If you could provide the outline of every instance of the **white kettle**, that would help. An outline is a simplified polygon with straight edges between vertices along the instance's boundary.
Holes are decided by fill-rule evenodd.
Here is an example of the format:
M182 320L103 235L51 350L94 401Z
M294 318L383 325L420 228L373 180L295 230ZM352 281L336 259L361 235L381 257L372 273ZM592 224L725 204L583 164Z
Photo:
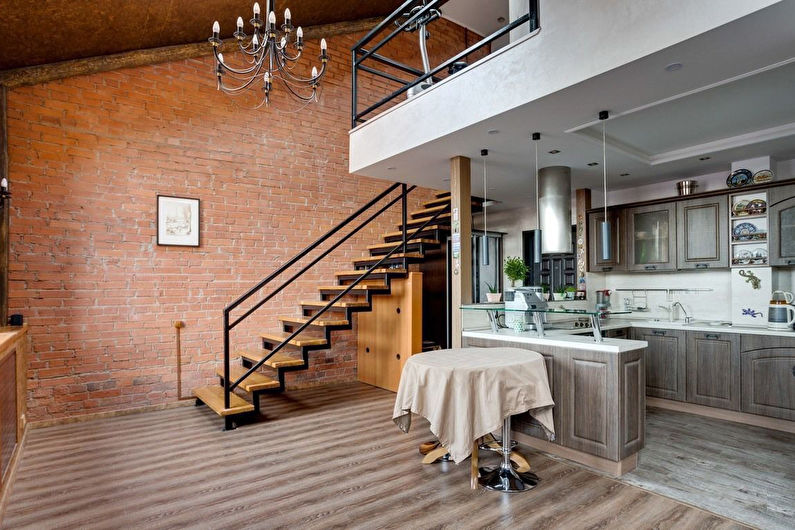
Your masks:
M775 330L790 330L795 321L795 308L791 304L795 298L792 293L783 291L774 291L768 308L768 329Z

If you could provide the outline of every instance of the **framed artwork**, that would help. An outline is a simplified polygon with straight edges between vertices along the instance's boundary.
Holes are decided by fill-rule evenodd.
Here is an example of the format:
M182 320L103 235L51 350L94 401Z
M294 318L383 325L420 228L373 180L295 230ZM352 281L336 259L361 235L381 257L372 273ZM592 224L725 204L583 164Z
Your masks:
M200 243L199 227L200 199L157 195L157 245L198 247Z

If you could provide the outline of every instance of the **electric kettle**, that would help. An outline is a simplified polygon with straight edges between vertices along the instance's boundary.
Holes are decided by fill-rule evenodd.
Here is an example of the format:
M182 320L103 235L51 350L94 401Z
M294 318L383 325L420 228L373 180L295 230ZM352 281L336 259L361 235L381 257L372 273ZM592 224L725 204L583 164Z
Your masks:
M790 330L795 320L795 308L791 304L795 298L792 293L781 291L773 291L768 310L768 329L775 330Z

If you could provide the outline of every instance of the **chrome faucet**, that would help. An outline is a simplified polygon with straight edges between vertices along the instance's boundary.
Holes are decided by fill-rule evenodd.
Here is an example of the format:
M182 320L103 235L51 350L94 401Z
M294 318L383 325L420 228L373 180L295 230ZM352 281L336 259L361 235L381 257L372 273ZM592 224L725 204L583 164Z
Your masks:
M671 310L673 311L673 309L677 306L679 306L683 312L685 316L684 320L686 324L693 322L694 318L694 317L689 316L686 310L683 305L679 301L675 301L671 306Z

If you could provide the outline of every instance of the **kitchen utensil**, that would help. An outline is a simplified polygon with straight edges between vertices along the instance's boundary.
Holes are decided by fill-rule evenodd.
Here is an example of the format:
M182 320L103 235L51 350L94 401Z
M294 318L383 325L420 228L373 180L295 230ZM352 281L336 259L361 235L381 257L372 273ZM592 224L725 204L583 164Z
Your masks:
M694 191L697 186L697 182L694 180L684 180L677 182L677 191L679 196L691 195Z
M781 291L774 291L768 307L768 329L779 330L789 330L795 322L795 308L791 304L794 298L792 293Z

